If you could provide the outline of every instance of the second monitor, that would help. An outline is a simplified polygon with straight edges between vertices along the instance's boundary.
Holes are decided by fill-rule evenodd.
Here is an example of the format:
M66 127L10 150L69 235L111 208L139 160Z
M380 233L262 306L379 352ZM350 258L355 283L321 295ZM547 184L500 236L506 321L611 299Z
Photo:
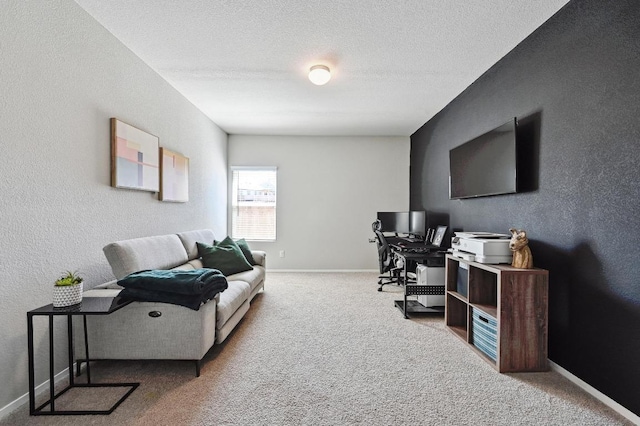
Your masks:
M426 235L426 211L408 211L404 212L377 212L377 219L382 223L382 232L387 232L399 234L407 234L417 236L424 238Z

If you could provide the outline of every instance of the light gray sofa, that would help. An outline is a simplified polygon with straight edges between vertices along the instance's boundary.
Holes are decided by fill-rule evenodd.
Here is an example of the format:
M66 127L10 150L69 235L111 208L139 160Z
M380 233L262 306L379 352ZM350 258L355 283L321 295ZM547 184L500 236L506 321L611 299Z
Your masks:
M201 360L214 343L223 342L247 312L251 301L260 290L264 288L266 256L264 251L251 251L256 263L252 270L228 276L228 288L217 295L215 299L201 305L198 311L181 306L155 302L135 302L107 316L87 316L89 359L94 360L117 359L193 360L196 364L196 376L200 373ZM84 293L84 297L114 297L123 289L117 285L117 281L134 272L151 269L195 269L204 267L199 257L196 242L213 245L214 235L212 230L205 229L174 234L131 239L108 244L103 250L117 280L93 288ZM81 360L85 357L83 333L79 331L75 347L76 358Z

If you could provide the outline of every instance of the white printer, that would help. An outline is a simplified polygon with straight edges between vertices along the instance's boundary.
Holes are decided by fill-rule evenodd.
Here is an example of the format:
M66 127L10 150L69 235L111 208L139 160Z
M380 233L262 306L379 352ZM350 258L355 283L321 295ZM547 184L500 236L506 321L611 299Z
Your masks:
M456 232L452 238L451 249L452 247L452 255L463 259L480 263L491 264L508 263L512 263L512 253L509 247L510 235L485 232Z

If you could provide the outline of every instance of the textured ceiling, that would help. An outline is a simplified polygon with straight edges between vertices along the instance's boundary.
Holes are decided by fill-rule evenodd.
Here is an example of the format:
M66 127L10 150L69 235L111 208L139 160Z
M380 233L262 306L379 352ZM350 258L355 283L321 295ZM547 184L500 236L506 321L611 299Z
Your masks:
M231 134L288 135L410 135L564 5L567 0L394 0L325 0L320 2L295 0L236 1L228 0L76 0L76 2L224 130ZM307 80L308 69L315 64L326 64L332 69L332 79L326 86L315 86Z

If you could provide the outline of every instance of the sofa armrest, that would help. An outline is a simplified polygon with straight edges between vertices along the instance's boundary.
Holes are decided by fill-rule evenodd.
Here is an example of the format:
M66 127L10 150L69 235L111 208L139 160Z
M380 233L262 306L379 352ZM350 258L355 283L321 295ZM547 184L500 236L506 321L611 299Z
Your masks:
M251 252L254 259L256 263L257 264L261 266L266 267L266 252L264 251L256 250L252 250Z

